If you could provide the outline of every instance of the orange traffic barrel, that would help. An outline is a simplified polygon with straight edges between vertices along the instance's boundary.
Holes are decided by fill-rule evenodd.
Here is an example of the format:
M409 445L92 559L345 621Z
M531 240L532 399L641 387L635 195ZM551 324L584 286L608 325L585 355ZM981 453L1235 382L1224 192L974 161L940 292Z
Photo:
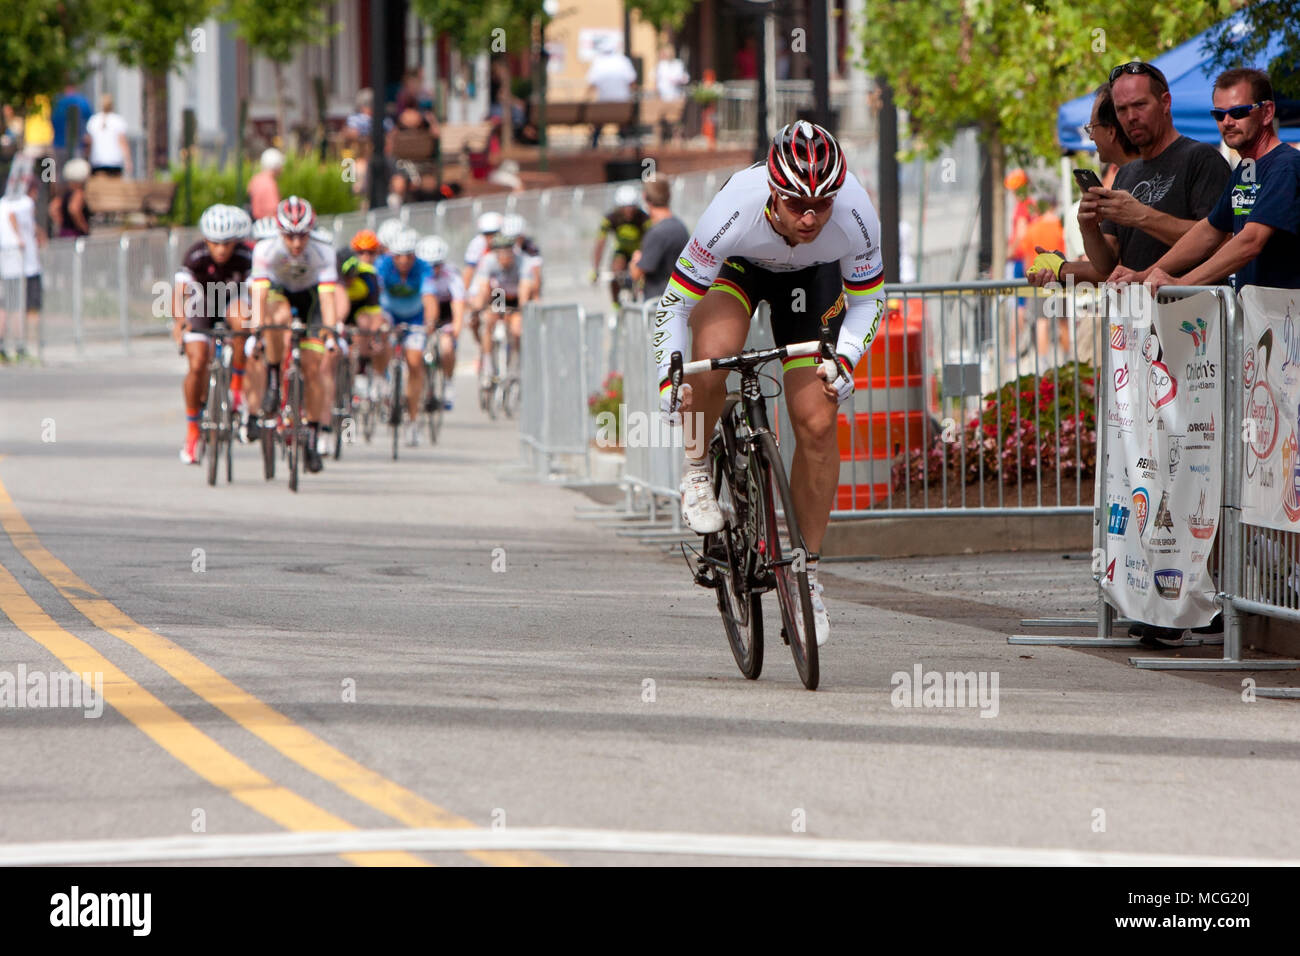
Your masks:
M837 428L841 462L835 510L867 509L890 494L892 464L899 455L914 447L928 447L930 427L924 392L924 362L923 299L913 298L905 300L888 299L882 328L855 370L855 390L850 414L846 405L838 417Z

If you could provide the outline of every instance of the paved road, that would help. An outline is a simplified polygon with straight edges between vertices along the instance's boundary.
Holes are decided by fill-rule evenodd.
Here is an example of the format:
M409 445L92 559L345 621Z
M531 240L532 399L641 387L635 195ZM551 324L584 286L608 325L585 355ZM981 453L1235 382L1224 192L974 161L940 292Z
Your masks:
M511 425L490 422L462 399L440 443L389 461L383 447L353 447L295 494L262 480L253 449L237 449L235 484L211 489L175 456L183 430L176 356L152 345L121 361L0 370L0 673L102 672L108 706L97 720L70 708L1 707L0 856L52 841L189 839L236 859L304 863L586 863L797 859L815 852L876 860L1034 859L1036 850L1300 859L1300 836L1287 824L1300 810L1300 735L1292 702L1242 702L1239 677L1191 677L1133 670L1123 654L1007 645L1021 615L1088 613L1092 594L1085 564L1053 554L832 564L825 575L834 628L818 693L802 691L785 648L771 645L761 681L743 681L729 657L709 595L690 587L682 561L575 518L579 492L510 480L517 444ZM895 707L894 674L974 670L999 680L995 707ZM548 849L442 850L438 838L472 826L525 839L548 827ZM280 837L237 844L233 835L333 832L335 853L262 858ZM369 831L402 827L422 831L420 850L363 854ZM1294 683L1295 674L1260 675L1263 684ZM659 850L631 833L659 833Z

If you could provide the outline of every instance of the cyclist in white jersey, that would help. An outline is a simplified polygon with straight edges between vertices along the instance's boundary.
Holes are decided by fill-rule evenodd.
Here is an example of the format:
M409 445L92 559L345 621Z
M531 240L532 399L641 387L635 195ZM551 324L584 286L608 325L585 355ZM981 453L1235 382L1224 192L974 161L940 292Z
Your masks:
M482 259L489 251L492 238L502 230L504 223L504 215L496 212L485 212L478 217L476 224L478 232L469 242L464 253L464 265L462 271L462 281L467 290L472 286L476 270ZM468 311L468 323L474 339L478 343L482 340L479 310L471 305ZM482 369L482 356L480 355L478 369Z
M692 355L695 360L733 355L743 348L753 311L762 298L770 303L774 336L777 346L818 339L822 325L830 326L839 360L833 365L812 357L791 359L784 363L785 396L796 438L791 485L798 520L810 553L807 566L820 645L828 638L829 625L817 572L817 560L838 483L837 407L854 393L853 370L872 342L885 307L879 219L862 185L848 170L838 142L822 127L802 121L784 127L773 140L765 167L759 163L732 176L709 205L679 258L658 307L651 341L661 381L661 409L667 415L698 413L697 426L686 438L686 464L681 488L683 519L698 533L716 532L724 526L706 463L707 445L725 401L726 372L709 372L689 377L680 392L678 409L668 409L670 390L667 373L673 351L687 352L685 338L689 318Z
M454 405L454 371L456 346L463 326L466 291L460 276L446 261L449 251L447 243L439 236L425 236L416 247L416 256L431 266L435 295L438 302L438 313L435 342L444 377L444 408L451 411Z
M307 336L299 340L303 378L305 416L312 431L312 441L305 450L304 463L309 471L318 472L324 466L316 447L322 423L331 420L332 383L324 381L322 366L325 345L315 333L323 325L331 330L337 326L336 303L333 288L337 282L336 254L330 244L311 235L317 218L309 202L294 195L280 202L276 217L280 234L260 241L254 246L251 279L253 288L252 313L254 326L290 324L293 310L308 328ZM278 380L279 367L288 350L290 332L286 329L262 335L269 375ZM273 410L263 407L264 415Z
M511 366L517 365L522 325L521 306L535 297L535 286L515 248L518 237L502 232L493 237L491 250L480 262L469 290L470 304L485 316L480 344L484 359L481 369L481 385L486 385L495 371L492 367L492 339L496 323L504 320L507 324Z

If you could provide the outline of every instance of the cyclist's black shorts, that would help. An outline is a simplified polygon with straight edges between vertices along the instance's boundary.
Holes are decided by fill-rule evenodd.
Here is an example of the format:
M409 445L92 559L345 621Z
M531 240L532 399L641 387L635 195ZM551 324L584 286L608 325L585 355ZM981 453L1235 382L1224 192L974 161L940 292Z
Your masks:
M439 300L439 313L436 325L441 326L453 322L453 303L451 299L444 301Z
M823 321L829 326L833 343L837 338L846 309L841 271L838 262L826 263L791 272L774 272L760 268L744 258L726 259L710 289L720 289L738 298L752 315L759 302L765 300L769 302L774 341L777 346L818 340Z

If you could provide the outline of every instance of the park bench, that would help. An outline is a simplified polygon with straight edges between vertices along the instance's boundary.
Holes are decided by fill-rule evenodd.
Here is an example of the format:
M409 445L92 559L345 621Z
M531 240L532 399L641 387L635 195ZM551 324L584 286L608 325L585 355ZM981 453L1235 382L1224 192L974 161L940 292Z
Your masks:
M135 181L112 176L94 175L88 180L85 189L87 202L96 220L116 219L141 214L150 220L167 215L171 211L177 189L177 183L166 181Z

